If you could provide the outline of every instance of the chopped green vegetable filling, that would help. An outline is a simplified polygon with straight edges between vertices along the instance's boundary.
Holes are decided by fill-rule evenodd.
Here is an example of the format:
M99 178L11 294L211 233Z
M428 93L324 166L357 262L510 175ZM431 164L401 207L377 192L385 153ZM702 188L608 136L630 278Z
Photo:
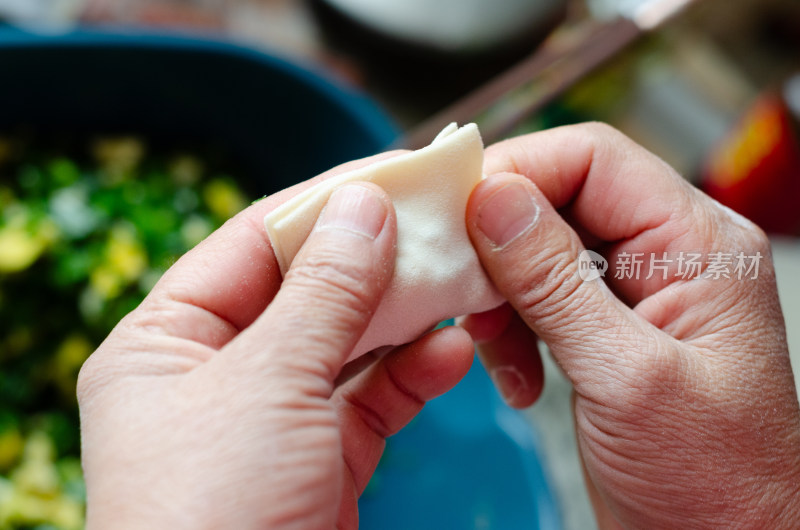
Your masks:
M78 371L86 359L122 316L137 306L168 266L250 202L232 178L208 171L202 159L187 153L150 156L143 141L130 137L97 140L87 151L91 154L38 150L0 138L0 530L31 528L81 529L84 525L84 492L79 459L79 436L75 389Z

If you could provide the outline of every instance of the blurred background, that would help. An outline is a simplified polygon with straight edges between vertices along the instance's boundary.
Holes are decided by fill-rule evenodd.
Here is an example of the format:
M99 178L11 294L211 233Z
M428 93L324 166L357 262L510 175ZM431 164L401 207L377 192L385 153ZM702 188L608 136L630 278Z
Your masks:
M450 121L479 123L487 144L514 135L587 120L607 121L664 159L695 184L770 232L795 371L800 364L800 6L796 0L183 0L0 0L0 403L0 528L83 528L84 500L74 388L79 367L123 314L134 308L162 273L177 258L250 201L307 178L335 164L392 147L421 147ZM569 385L548 357L545 392L539 404L511 416L478 372L462 388L430 405L419 421L393 440L363 500L363 528L593 528L595 524L584 489L572 427ZM427 526L414 520L407 507L421 505ZM469 397L485 392L491 405L483 408ZM525 494L519 497L501 490L501 479ZM438 464L425 459L430 447L439 447ZM451 495L442 492L457 480L466 487ZM439 502L425 504L418 497L436 494ZM493 461L500 449L514 458Z

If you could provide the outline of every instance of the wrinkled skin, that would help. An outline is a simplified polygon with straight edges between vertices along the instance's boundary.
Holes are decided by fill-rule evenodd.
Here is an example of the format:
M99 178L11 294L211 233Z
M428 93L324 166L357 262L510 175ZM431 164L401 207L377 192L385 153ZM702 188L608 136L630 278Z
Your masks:
M358 527L357 500L378 463L387 436L402 428L422 407L424 402L448 390L470 369L474 348L467 333L459 328L442 329L375 361L366 370L341 369L376 307L393 271L396 223L390 201L379 188L365 184L343 188L341 216L322 214L332 222L318 224L283 282L261 221L266 213L312 183L306 183L259 202L242 212L183 258L162 279L141 306L124 319L81 369L78 386L88 504L88 528L211 528L352 529ZM369 162L365 160L334 170L320 179Z
M467 317L462 324L479 346L479 353L509 404L521 408L535 402L543 383L537 341L544 341L575 388L575 425L590 494L601 528L791 528L800 518L800 418L768 243L762 231L692 188L663 162L607 126L593 124L554 129L488 147L485 172L491 176L474 189L466 214L467 228L485 269L510 303L494 311ZM462 328L443 329L378 359L361 371L342 366L378 303L392 271L396 221L387 197L376 187L358 183L339 194L351 216L324 216L283 281L261 224L262 216L314 181L255 203L178 262L139 308L125 318L84 366L78 384L90 528L357 528L357 500L379 460L385 437L403 427L429 399L451 388L469 369L473 345ZM613 261L620 253L739 252L764 255L756 279L616 278L613 266L606 279L583 282L577 272L577 255L590 247ZM368 163L375 158L349 164L319 178Z
M535 400L542 386L541 362L536 347L537 337L543 341L574 386L575 426L590 494L601 528L794 528L800 520L800 417L768 241L763 231L693 188L663 162L606 125L590 124L557 129L510 140L488 148L485 171L492 176L476 187L468 207L467 222L473 243L488 273L510 304L497 310L465 318L463 325L480 344L481 357L491 372L505 374L496 379L511 406L524 407ZM645 266L639 278L616 274L614 257L622 254L698 252L763 255L757 276L681 279L672 269L665 280L660 272L648 278ZM588 247L609 258L612 268L604 280L582 281L577 271L579 252ZM510 203L523 220L508 214Z

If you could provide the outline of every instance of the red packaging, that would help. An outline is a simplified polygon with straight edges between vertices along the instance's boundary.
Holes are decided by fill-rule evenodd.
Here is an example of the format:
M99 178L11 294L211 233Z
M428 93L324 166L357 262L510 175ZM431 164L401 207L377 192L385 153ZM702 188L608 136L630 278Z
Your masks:
M794 118L784 100L778 94L770 93L759 97L736 126L712 152L705 165L702 177L702 186L708 194L756 223L769 233L800 234L800 146L794 124Z

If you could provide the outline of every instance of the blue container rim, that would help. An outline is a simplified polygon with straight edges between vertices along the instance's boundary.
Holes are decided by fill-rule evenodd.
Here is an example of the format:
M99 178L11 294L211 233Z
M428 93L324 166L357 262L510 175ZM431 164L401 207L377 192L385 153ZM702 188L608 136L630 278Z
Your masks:
M265 48L257 49L218 34L184 31L177 32L151 29L133 26L104 26L90 27L80 26L68 29L34 28L0 25L0 49L95 48L113 48L199 52L222 55L257 64L264 65L299 81L336 106L348 113L383 147L387 147L398 138L400 131L388 114L362 91L348 84L320 66L303 59L289 58L279 52Z

